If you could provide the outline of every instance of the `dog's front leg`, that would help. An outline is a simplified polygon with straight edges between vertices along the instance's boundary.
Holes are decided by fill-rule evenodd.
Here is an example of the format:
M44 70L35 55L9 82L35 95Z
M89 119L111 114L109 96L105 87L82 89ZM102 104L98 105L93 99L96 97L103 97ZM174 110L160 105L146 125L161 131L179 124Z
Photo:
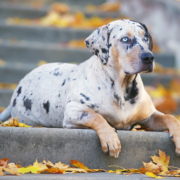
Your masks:
M149 119L142 123L140 124L145 126L155 131L160 131L169 130L169 134L172 140L175 144L176 148L176 154L179 155L180 155L180 123L174 116L170 115L169 114L165 115L162 113L158 111L155 111L155 112Z
M94 129L97 133L100 139L101 145L104 152L109 154L111 156L118 157L121 149L121 145L115 129L111 127L103 117L99 114L94 112L93 110L89 109L83 105L76 103L70 102L72 103L68 103L68 105L66 107L63 125L64 126L68 128L90 128Z

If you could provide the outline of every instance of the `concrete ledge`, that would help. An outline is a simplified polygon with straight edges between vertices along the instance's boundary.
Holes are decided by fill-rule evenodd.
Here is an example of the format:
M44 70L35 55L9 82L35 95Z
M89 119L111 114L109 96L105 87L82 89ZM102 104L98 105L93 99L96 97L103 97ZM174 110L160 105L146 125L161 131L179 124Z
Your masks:
M83 129L84 130L76 129L36 128L16 128L0 127L0 159L5 157L10 159L14 162L20 161L23 166L31 164L35 161L36 157L40 162L45 158L55 163L56 162L61 161L64 163L69 164L71 159L79 160L83 163L90 168L101 168L108 169L108 165L118 165L127 168L139 168L143 166L142 161L149 162L151 156L158 153L158 149L165 151L167 155L170 155L170 165L180 167L180 157L175 156L175 147L173 143L170 139L168 133L158 132L144 132L122 131L118 131L118 135L121 141L122 147L122 151L120 155L117 159L110 157L102 152L99 139L95 131L91 130Z
M5 25L7 24L0 23L0 36L4 38L2 39L15 39L28 41L30 42L37 41L49 43L54 43L67 42L73 39L84 39L89 36L92 32L94 30L84 30L80 29L64 28L47 27L37 26L25 26L9 25Z

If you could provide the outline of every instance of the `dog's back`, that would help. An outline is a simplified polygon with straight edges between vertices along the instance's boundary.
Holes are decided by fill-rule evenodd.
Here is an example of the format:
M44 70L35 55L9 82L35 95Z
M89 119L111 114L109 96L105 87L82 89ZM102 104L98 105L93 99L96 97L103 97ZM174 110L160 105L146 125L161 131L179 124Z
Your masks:
M52 64L47 64L37 68L25 76L20 82L13 94L10 105L12 109L11 110L11 117L17 117L19 122L24 122L26 119L26 123L32 125L36 125L51 126L56 125L56 127L62 127L62 123L58 121L63 118L64 107L65 99L65 87L67 83L67 78L72 69L76 65L71 64L61 63L50 63ZM54 119L48 118L53 116L53 114ZM47 118L50 121L46 121Z

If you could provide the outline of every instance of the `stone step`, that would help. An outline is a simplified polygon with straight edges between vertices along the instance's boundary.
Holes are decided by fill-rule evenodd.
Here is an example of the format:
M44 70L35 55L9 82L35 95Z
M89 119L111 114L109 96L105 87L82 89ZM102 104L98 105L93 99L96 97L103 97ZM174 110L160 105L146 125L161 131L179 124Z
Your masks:
M46 16L49 11L50 7L46 6L39 9L36 9L30 6L20 4L12 5L11 6L7 3L1 3L0 1L0 19L3 19L15 17L26 19L30 19L41 18L45 16ZM109 12L104 13L95 11L96 12L90 13L92 12L88 12L83 8L78 6L74 7L73 5L73 7L70 11L71 13L75 13L79 11L80 11L84 14L86 18L89 18L93 16L97 16L102 18L113 17L111 18L123 17L122 14L119 13Z
M7 62L15 62L28 63L30 62L36 64L41 60L45 60L48 62L65 62L69 63L70 62L79 63L84 61L93 55L87 50L89 49L73 48L64 47L60 44L54 44L36 43L32 43L24 41L25 42L15 44L5 43L0 44L0 58L6 61ZM155 54L155 58L157 62L161 64L165 67L175 67L175 58L173 54L168 53L165 53L161 54Z
M59 45L42 44L37 44L26 42L23 43L15 45L11 44L0 44L0 58L6 61L7 62L18 62L29 63L29 62L37 64L39 60L45 60L49 62L74 62L78 63L83 62L83 61L88 59L91 55L91 54L87 49L83 49L65 48Z
M42 161L44 158L53 162L53 163L61 161L62 163L69 164L71 159L78 160L85 164L87 167L91 168L114 169L112 168L108 168L109 165L118 165L125 168L139 168L143 166L142 161L147 162L151 160L150 156L157 155L159 149L163 151L168 155L170 155L170 166L180 167L180 157L175 155L175 148L174 144L170 139L169 134L165 132L154 132L120 131L117 132L121 142L122 148L119 158L114 158L109 156L102 152L99 139L96 132L94 130L86 129L72 129L50 128L20 128L0 127L0 159L5 157L12 160L14 162L21 162L21 166L26 166L32 164L35 160Z
M73 28L56 28L52 27L28 26L24 26L8 25L1 23L0 26L0 39L5 40L11 40L11 39L27 41L32 42L54 43L66 42L70 41L74 39L84 39L88 37L92 32L94 30L71 29Z
M16 1L12 0L0 0L1 5L2 4L17 5L23 5L34 6L34 4L40 3L44 6L48 6L53 3L56 2L65 3L69 5L70 6L76 6L74 7L78 6L82 7L86 6L90 4L97 5L99 5L107 1L103 0L90 0L92 1L86 0L75 0L77 1L71 0L37 0L39 1L35 0L14 0Z

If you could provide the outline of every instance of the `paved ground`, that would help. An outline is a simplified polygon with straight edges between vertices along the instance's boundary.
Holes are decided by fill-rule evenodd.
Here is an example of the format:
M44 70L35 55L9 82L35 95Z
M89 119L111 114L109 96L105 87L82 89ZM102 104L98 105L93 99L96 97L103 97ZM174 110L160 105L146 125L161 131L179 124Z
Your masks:
M150 180L154 179L145 175L137 174L136 174L125 176L127 175L121 175L105 173L90 173L86 174L65 174L67 175L61 174L27 174L20 176L6 176L0 177L0 179L9 180L57 180L55 179L62 180ZM180 179L180 177L166 177L165 180L176 180Z

